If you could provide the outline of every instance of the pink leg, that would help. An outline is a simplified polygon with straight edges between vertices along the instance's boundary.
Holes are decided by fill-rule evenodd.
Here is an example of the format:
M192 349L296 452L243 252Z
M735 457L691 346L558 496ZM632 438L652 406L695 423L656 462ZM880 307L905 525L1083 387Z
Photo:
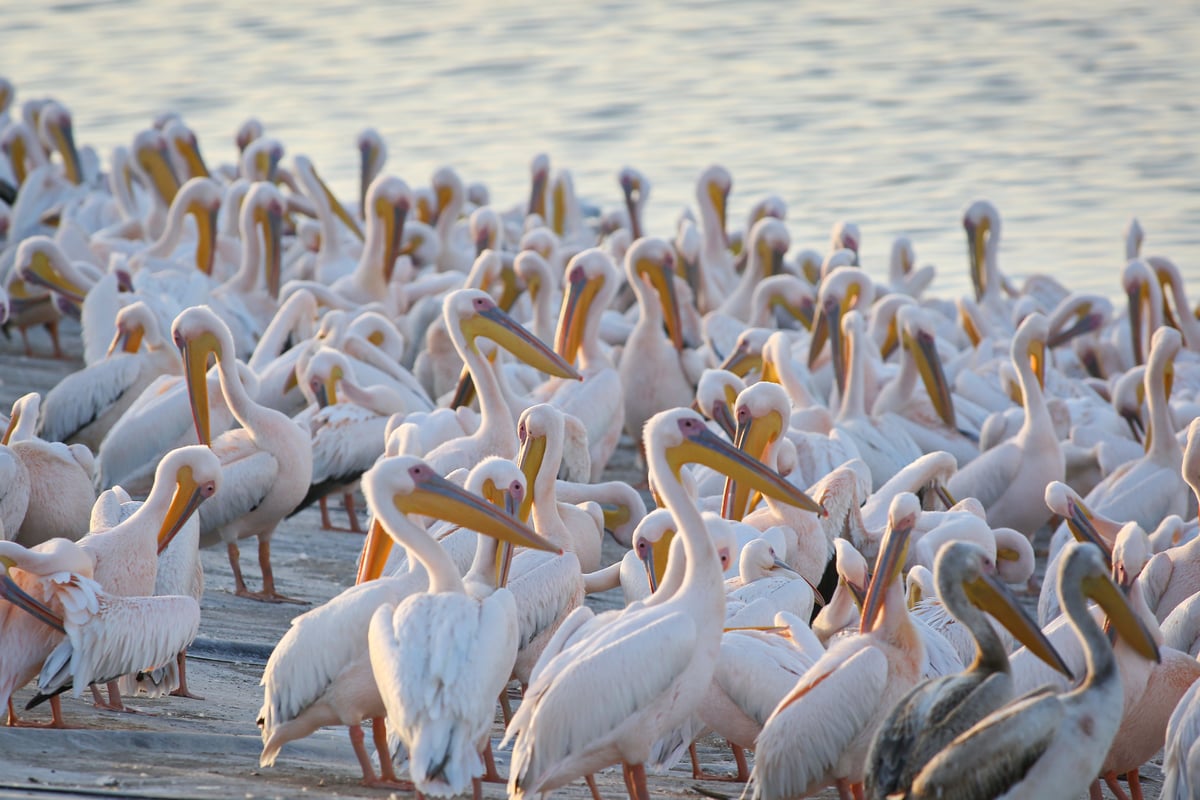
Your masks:
M307 605L305 601L285 596L276 592L273 577L273 572L270 561L270 536L259 536L259 558L260 566L263 576L263 593L255 599L276 603L289 603Z
M179 679L179 686L170 694L173 696L199 700L203 700L203 697L192 693L188 690L186 675L186 650L179 653L177 657L177 664Z

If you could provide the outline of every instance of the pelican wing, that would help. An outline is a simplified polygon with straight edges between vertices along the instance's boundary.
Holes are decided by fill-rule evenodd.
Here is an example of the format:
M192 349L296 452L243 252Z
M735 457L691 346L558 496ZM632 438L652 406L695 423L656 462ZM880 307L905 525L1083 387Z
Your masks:
M947 482L947 489L954 498L961 498L971 496L979 500L985 509L990 508L1007 490L1015 477L1014 472L1021 464L1021 450L1013 441L1007 441L985 452L957 471Z
M490 730L495 700L511 672L516 655L516 610L510 593L501 589L482 602L465 594L453 592L413 595L394 608L384 604L373 615L368 638L372 668L388 713L389 723L409 748L411 775L420 790L440 795L460 795L471 789L471 779L482 774L479 746Z
M187 596L125 597L106 594L95 581L77 575L57 589L63 603L66 638L48 657L38 678L38 695L31 704L73 687L75 696L80 696L84 686L116 679L122 675L152 670L169 662L194 639L199 630L200 610L195 600Z
M50 441L66 441L98 418L134 384L140 372L140 364L136 354L119 353L105 359L83 370L68 375L46 394L39 423L39 436Z
M816 790L837 764L843 753L876 712L887 681L888 665L885 653L854 636L835 646L808 671L775 709L759 736L754 769L759 785L767 775L773 789L764 794L757 785L754 796L796 797Z
M1198 787L1190 785L1200 777L1194 770L1195 756L1190 754L1200 751L1197 743L1200 739L1200 682L1193 683L1177 705L1169 720L1166 732L1163 765L1165 779L1161 796L1165 800L1173 800L1192 797Z
M697 641L697 630L690 615L669 612L648 620L646 614L629 615L561 652L539 669L508 729L505 741L519 731L513 750L510 787L521 786L525 792L538 792L541 780L563 760L597 743L670 691L691 660ZM600 696L609 699L586 714L579 713L579 697Z
M222 463L222 479L220 490L211 498L201 504L198 511L202 532L216 531L258 507L276 482L280 465L271 453L257 449L248 436L233 447L222 449L214 448ZM229 437L223 435L217 444L228 442ZM244 429L232 433L244 433Z
M559 555L536 551L523 551L514 557L509 587L515 597L521 600L517 605L518 621L520 634L519 647L524 648L551 625L569 608L577 607L582 600L582 576L576 556L569 552Z
M1062 703L1056 695L1041 693L1013 704L989 716L955 740L930 761L914 781L910 796L914 798L954 797L960 800L987 800L1003 795L1025 779L1032 767L1047 751L1058 732L1063 716Z
M792 645L788 639L777 635L734 631L723 634L721 649L713 679L723 689L733 702L760 725L764 724L781 700L813 665L815 658Z

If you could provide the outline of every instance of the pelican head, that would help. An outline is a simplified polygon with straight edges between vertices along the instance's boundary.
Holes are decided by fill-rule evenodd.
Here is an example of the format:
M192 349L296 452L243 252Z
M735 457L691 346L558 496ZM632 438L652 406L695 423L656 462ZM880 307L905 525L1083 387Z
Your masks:
M783 435L790 419L790 401L784 389L778 384L767 381L761 381L746 388L738 395L735 405L736 431L733 443L745 453L760 461L764 459L768 451ZM721 515L728 519L741 520L747 511L751 495L749 488L729 478L726 482Z
M1153 554L1148 536L1138 523L1131 521L1122 526L1113 545L1111 575L1114 581L1127 595L1131 591L1133 584Z
M585 336L585 328L594 308L607 309L618 287L618 272L610 257L598 248L590 248L574 256L568 264L565 278L568 286L561 308L555 339L555 349L567 363L574 363Z
M235 143L238 149L239 153L243 153L250 144L263 136L264 128L262 124L257 118L252 117L245 120L239 127L235 135Z
M735 346L720 365L720 369L725 370L740 378L744 378L752 372L756 370L763 374L763 380L773 380L766 374L767 366L764 360L764 347L772 331L758 328L745 329L738 337Z
M868 566L866 560L858 550L846 539L839 538L834 540L836 570L839 578L839 584L843 585L848 589L856 604L861 610L867 594L869 583Z
M21 242L17 250L13 271L27 283L39 285L66 298L75 304L81 305L87 293L87 289L70 276L79 274L72 267L66 255L55 241L48 237L39 235L27 238Z
M477 254L486 249L499 250L500 244L501 222L499 216L494 209L489 206L482 206L475 209L471 214L468 221L468 227L471 240L475 245Z
M162 130L168 142L184 165L190 178L203 177L207 179L210 175L199 148L197 138L194 132L177 117L164 126Z
M179 190L172 205L178 205L183 213L192 215L196 223L197 239L195 262L197 269L208 275L212 274L218 231L218 217L222 201L223 192L215 181L205 176L197 176L188 180Z
M221 463L208 446L194 445L175 449L162 458L156 470L153 493L159 486L172 487L172 498L161 525L158 537L158 552L162 552L203 501L213 496L219 488L221 477Z
M81 183L83 178L80 159L73 136L73 125L70 113L66 108L56 101L49 101L42 109L38 119L38 133L63 159L65 175L70 182L77 185Z
M536 215L546 220L546 190L550 169L550 163L549 156L544 153L538 153L532 159L530 165L531 185L530 198L527 210L527 215Z
M1012 339L1010 350L1012 362L1017 365L1027 361L1037 381L1038 388L1044 389L1045 379L1045 351L1049 330L1048 320L1041 313L1033 313L1026 317L1018 327Z
M914 494L906 492L894 497L889 507L887 528L884 533L871 582L863 605L859 631L865 633L874 630L884 606L884 601L890 586L898 580L906 560L909 541L921 511L920 502Z
M645 203L649 193L649 184L644 175L636 169L627 166L621 169L618 175L618 180L622 190L630 223L631 237L635 240L642 237L643 233L641 229L640 210Z
M1070 670L1041 630L1023 609L1009 588L998 576L996 565L989 555L977 544L961 540L948 543L939 550L935 563L935 574L940 596L946 597L956 590L954 583L958 585L972 604L989 613L1033 653L1047 664L1068 677L1072 677Z
M258 181L275 182L278 166L284 156L284 149L282 143L276 139L259 135L243 149L238 173L252 182Z
M337 385L351 373L349 362L343 354L332 348L323 347L309 359L304 371L306 384L315 398L318 406L323 408L337 403L339 399Z
M684 463L700 463L746 484L767 496L803 509L826 515L825 509L776 472L711 432L700 415L691 409L678 408L658 413L646 422L645 439L651 446L659 448L673 474L678 478Z
M360 181L359 206L365 213L366 205L366 196L369 186L373 180L381 171L387 155L386 145L382 137L376 129L369 127L359 133L356 142L360 158Z
M697 385L696 398L693 408L717 423L732 442L735 438L737 423L733 415L733 410L737 404L738 394L745 388L745 384L739 376L726 369L706 369L701 375Z
M917 306L904 306L897 312L901 341L905 349L913 359L932 403L939 416L946 425L952 428L956 426L952 395L944 373L941 360L937 350L934 328L926 313Z
M369 505L378 511L393 507L403 515L418 515L443 520L516 545L559 553L561 549L537 534L505 511L440 476L425 461L409 456L397 456L380 461L362 477L362 487ZM388 530L394 537L397 532Z
M502 508L509 516L514 516L526 496L530 495L525 475L518 465L507 459L492 456L485 459L469 471L465 484L467 491L481 496L495 507ZM497 587L504 587L507 582L514 552L512 545L506 542L496 552L494 567L494 582Z
M829 340L834 372L838 378L839 396L844 395L845 352L842 341L841 319L851 310L858 310L865 313L873 301L875 293L874 285L864 271L856 267L847 267L836 268L822 283L818 296L816 317L814 321L808 361L810 370L815 366L825 342Z
M739 572L744 580L768 575L774 573L780 573L792 578L804 579L779 558L774 548L768 540L760 538L755 538L746 543L739 556Z
M262 262L264 266L264 278L268 293L274 298L278 297L281 278L281 231L284 209L284 201L282 195L272 182L259 181L252 184L245 198L240 212L239 227L243 241L260 235L263 246Z
M1073 537L1079 542L1095 544L1104 555L1106 561L1111 561L1111 546L1100 534L1094 524L1094 515L1077 493L1064 483L1054 480L1045 488L1044 499L1050 510L1064 518Z
M760 268L759 278L779 275L783 270L783 259L791 244L790 234L782 220L774 216L763 216L750 229L749 240L752 263L757 263Z
M1109 575L1109 570L1100 551L1087 544L1072 541L1067 543L1061 551L1057 580L1059 596L1064 599L1071 595L1095 601L1108 616L1108 624L1137 652L1149 660L1160 662L1159 648L1153 637L1131 607L1125 595Z
M545 403L531 406L522 413L518 421L518 437L520 444L517 462L529 486L534 486L545 462L551 441L558 443L556 448L561 454L561 444L564 434L564 420L562 412L553 406ZM526 496L520 507L518 517L527 522L532 509L534 492L530 491ZM557 464L551 464L552 469L557 473Z
M755 289L751 304L755 309L766 308L772 311L780 310L799 323L806 329L811 330L815 314L816 298L811 288L801 279L789 274L776 274L763 279Z
M206 375L210 353L220 362L224 358L234 358L234 349L232 336L226 324L208 306L193 306L180 313L172 323L172 339L183 357L185 374L199 443L206 445L211 445L211 434Z
M1059 304L1049 317L1050 334L1047 343L1047 347L1054 348L1070 341L1080 335L1101 330L1105 327L1111 318L1113 310L1110 302L1102 296L1082 293L1072 293Z
M134 162L139 170L144 174L166 207L171 205L180 187L180 183L171 166L167 142L161 131L151 128L140 132L134 139L133 148Z
M971 204L964 214L963 225L967 236L970 273L976 296L976 301L980 300L990 288L988 281L995 279L991 272L995 256L996 244L999 240L1000 230L1000 217L997 208L989 200L978 200Z
M854 255L853 265L858 265L859 261L858 257L861 245L861 235L857 224L845 220L836 222L831 231L830 250L834 251L842 249L850 250Z
M719 165L711 165L702 172L697 182L696 195L698 205L702 208L711 208L715 215L715 221L720 232L725 246L729 245L727 230L727 206L728 196L732 187L732 177L727 169Z
M581 380L579 373L556 353L497 306L495 300L484 291L473 289L460 289L446 296L443 307L443 317L448 330L461 335L464 346L475 350L475 337L486 337L535 368L557 377Z
M124 353L137 353L144 339L150 344L158 345L160 338L157 317L144 301L137 301L119 310L115 322L116 332L107 352L109 356L119 348Z
M383 225L382 250L382 266L385 285L391 281L396 260L399 254L406 220L413 203L412 193L407 184L398 177L381 174L372 182L367 190L364 212L374 214L374 219Z
M637 556L644 566L651 591L656 591L665 573L671 541L676 532L676 526L673 518L667 508L658 508L646 514L637 526L633 534L632 547Z
M632 283L649 284L655 291L661 306L668 334L676 349L683 350L684 344L679 303L675 286L674 249L666 240L656 237L646 237L633 243L626 254L625 268L628 280Z

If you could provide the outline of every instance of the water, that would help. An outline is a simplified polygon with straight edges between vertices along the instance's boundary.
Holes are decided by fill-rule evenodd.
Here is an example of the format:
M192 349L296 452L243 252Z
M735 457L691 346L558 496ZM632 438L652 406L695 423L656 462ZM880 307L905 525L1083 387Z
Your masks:
M333 3L291 2L246 6L233 0L122 0L49 4L7 2L0 71L16 82L20 99L52 94L74 110L77 141L93 144L105 156L164 110L177 109L197 132L209 164L234 160L233 130L249 115L257 115L292 155L306 152L341 195L356 196L356 132L373 124L390 145L386 169L418 184L444 163L491 186L493 201L506 207L523 199L531 155L546 150L555 166L571 169L578 193L601 206L618 204L617 169L636 165L653 183L648 219L650 233L669 234L680 209L692 201L696 176L711 162L725 163L734 176L730 223L740 225L749 206L769 192L786 199L794 244L825 249L832 222L851 218L863 229L863 264L882 274L893 235L911 234L921 262L938 264L941 291L964 291L967 284L961 213L976 196L991 197L1005 218L1001 267L1013 275L1050 272L1071 286L1117 294L1124 226L1136 214L1147 231L1147 252L1172 255L1190 277L1200 277L1200 172L1197 168L1200 17L1189 3L1091 2L1083 15L1075 2L972 4L944 0L909 8L875 0L837 5L757 2L649 3L621 0L593 2Z

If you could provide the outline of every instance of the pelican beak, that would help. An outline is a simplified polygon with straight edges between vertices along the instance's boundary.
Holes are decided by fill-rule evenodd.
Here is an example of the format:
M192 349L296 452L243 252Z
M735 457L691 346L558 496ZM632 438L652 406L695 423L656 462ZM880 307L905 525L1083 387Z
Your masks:
M1037 625L1031 620L1009 588L993 573L986 573L971 581L965 582L964 587L968 596L974 605L989 613L1035 655L1047 664L1069 678L1074 677L1060 655Z
M372 163L374 159L374 147L370 141L364 140L360 146L360 180L359 207L365 215L366 197L371 179L370 173Z
M464 366L449 404L450 409L455 409L469 406L474 400L476 396L475 387L472 377L468 369Z
M721 231L724 244L728 249L729 243L729 239L727 229L727 206L728 192L715 182L710 182L707 188L711 202L716 213L719 227Z
M1100 329L1103 324L1104 316L1090 311L1090 307L1084 307L1073 325L1050 336L1046 343L1049 348L1053 349L1081 335Z
M203 501L212 496L216 488L213 483L200 484L194 479L192 467L186 464L178 470L176 478L176 489L159 531L158 536L158 553L162 553L171 541Z
M376 202L376 214L383 223L384 229L384 246L382 258L382 267L385 284L390 283L394 270L396 260L399 255L405 221L409 210L406 202L397 204L390 202L387 198L379 197Z
M374 519L365 538L359 562L355 580L355 585L378 579L382 575L393 546L392 538L387 535L378 519Z
M1100 535L1094 525L1092 513L1082 501L1069 500L1066 521L1069 529L1075 539L1081 542L1089 542L1097 546L1104 555L1106 563L1111 570L1112 564L1112 552L1111 547Z
M524 475L527 487L533 487L544 462L547 446L547 437L543 435L525 435L521 443L517 461L518 467ZM524 522L529 521L533 505L533 498L534 492L530 490L525 495L519 507L517 517Z
M778 275L783 273L784 259L785 251L778 248L771 248L767 261L768 267L767 276L773 276Z
M149 177L155 189L168 208L173 201L180 187L179 182L172 169L166 156L165 148L155 147L142 147L136 154L137 162Z
M901 337L899 333L899 324L894 315L888 326L886 335L883 343L880 348L881 357L886 361L890 356L901 344Z
M860 610L863 608L868 590L868 587L842 577L841 581L849 591L854 602L858 606Z
M202 156L195 136L193 135L175 141L177 149L187 165L190 177L211 177Z
M660 585L665 574L668 562L670 546L675 534L673 530L667 530L660 539L650 545L650 552L643 560L652 594Z
M677 350L682 350L684 346L681 318L677 294L675 289L674 258L669 254L660 262L645 260L637 265L637 273L644 276L657 292L661 306L668 335Z
M314 170L313 174L326 198L331 210L361 242L365 238L362 230L353 216L348 213L345 208L325 183Z
M319 407L324 408L337 403L338 399L336 388L337 383L342 377L342 372L340 366L335 366L324 380L317 379L313 381L313 390Z
M427 516L446 521L512 544L561 554L561 549L542 537L513 517L479 497L468 492L442 477L431 473L418 481L411 493L394 495L393 501L396 508L403 513Z
M810 370L814 368L827 340L835 337L840 340L840 305L832 298L823 303L818 303L816 307L816 313L811 330L810 346L808 364ZM840 347L832 345L836 354Z
M782 419L778 412L772 411L757 419L747 411L743 414L744 406L738 413L740 420L734 436L734 443L737 448L756 459L761 461L769 446L780 437L783 426ZM722 517L740 522L748 511L751 492L751 488L728 477L726 481L722 509Z
M601 506L604 522L605 529L611 533L629 522L632 517L632 509L628 504L622 503L602 503Z
M208 356L213 353L218 359L222 356L216 335L210 332L205 332L189 340L183 339L179 346L183 357L186 381L199 443L211 446L211 434L207 382Z
M19 410L14 410L11 416L2 438L0 438L0 445L8 445L11 439L13 433L17 427L21 416Z
M212 275L215 255L218 229L217 219L219 207L211 207L195 204L189 210L193 215L196 221L198 237L197 241L195 261L198 270L207 275Z
M562 306L556 334L555 349L567 363L574 364L583 339L584 327L589 316L591 307L604 282L603 275L594 280L588 280L585 271L579 267L572 270L568 278L570 286Z
M582 380L581 376L571 365L498 307L492 307L463 322L464 331L469 337L482 336L490 339L534 368L560 378Z
M536 214L546 221L546 202L545 193L548 176L547 172L543 170L539 170L532 174L530 200L527 212L529 214Z
M49 255L41 249L33 253L30 263L20 270L20 277L30 283L34 283L66 297L75 303L82 304L87 293L86 289L69 280L51 263Z
M911 534L915 524L915 517L907 517L889 526L885 533L883 542L876 563L874 572L863 605L860 623L860 632L868 632L873 630L883 607L884 600L889 586L898 579L905 563Z
M785 562L775 557L772 564L771 571L777 571L785 573L794 578L798 578L806 581L813 589L811 582L806 579L799 573L794 570Z
M757 369L761 372L764 367L763 359L760 353L753 353L748 343L743 342L729 354L719 367L719 369L727 370L737 376L743 378L751 372Z
M294 368L287 376L285 380L285 384L283 388L282 394L285 395L298 387L299 381L296 370Z
M956 427L952 396L944 373L942 363L937 351L934 337L923 331L918 331L915 336L905 330L902 335L905 346L914 357L923 382L933 405L942 421L949 427Z
M119 348L126 353L136 353L139 349L144 336L144 328L138 324L128 329L120 325L106 353L106 357L110 356Z
M713 414L712 418L721 428L724 431L731 441L735 441L737 428L736 422L733 416L730 412L730 408L728 403L724 401L717 401L714 405L712 410Z
M1036 341L1032 341L1029 346L1028 358L1038 381L1039 387L1044 390L1045 386L1045 342Z
M1108 623L1133 649L1147 659L1157 662L1161 660L1158 646L1142 621L1138 618L1121 589L1106 575L1091 575L1083 579L1082 586L1085 595L1099 604L1108 616Z
M1140 365L1144 363L1143 323L1143 305L1148 299L1148 288L1143 280L1139 279L1127 288L1128 308L1128 315L1131 331L1131 346L1135 365Z
M263 236L265 281L270 298L277 300L281 281L281 232L282 210L276 203L270 202L265 210L260 220Z
M681 431L685 437L683 441L667 449L666 456L672 470L677 477L684 463L701 463L759 491L764 495L799 508L826 516L825 508L776 472L710 431L706 426L701 425L692 430L684 426L689 420L684 419L679 422Z
M520 484L515 482L507 489L500 488L489 478L484 484L482 491L483 497L494 506L504 509L509 516L516 516L517 509L524 495ZM494 578L496 587L502 587L506 586L510 572L514 549L510 543L504 542L496 550L494 569Z
M942 482L936 480L933 484L933 489L938 497L944 504L946 509L950 509L957 504L957 502Z
M80 160L73 136L73 124L68 116L60 125L56 125L51 128L51 135L56 148L63 157L66 176L71 183L77 185L82 184L82 172Z
M44 604L28 594L17 584L10 574L10 569L16 565L13 560L5 556L0 556L0 567L4 573L0 577L0 598L6 600L55 630L65 633L62 618Z
M986 244L990 229L990 221L985 217L977 224L964 221L964 226L967 235L970 264L970 273L976 296L977 302L981 299L986 288Z

